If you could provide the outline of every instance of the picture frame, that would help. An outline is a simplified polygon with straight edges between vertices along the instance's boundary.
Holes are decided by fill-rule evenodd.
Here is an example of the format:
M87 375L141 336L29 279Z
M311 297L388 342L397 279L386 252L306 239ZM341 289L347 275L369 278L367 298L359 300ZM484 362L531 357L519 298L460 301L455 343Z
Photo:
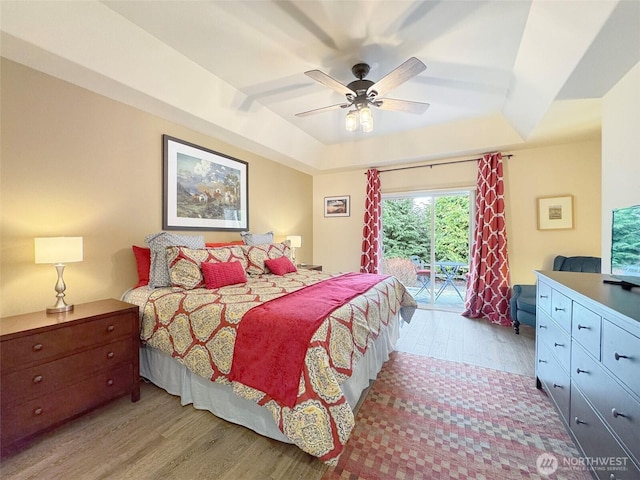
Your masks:
M248 208L248 162L163 134L164 183L163 188L163 229L172 230L245 231L249 229Z
M338 196L324 197L324 217L350 217L350 195L344 195Z
M538 198L538 230L571 229L574 227L573 202L573 195L562 195L564 196L544 197Z

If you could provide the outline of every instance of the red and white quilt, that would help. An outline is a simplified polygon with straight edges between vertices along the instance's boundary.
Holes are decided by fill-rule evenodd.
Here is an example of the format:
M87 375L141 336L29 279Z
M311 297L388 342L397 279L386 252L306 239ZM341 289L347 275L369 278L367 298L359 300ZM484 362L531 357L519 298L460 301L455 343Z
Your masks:
M307 270L300 270L283 276L269 275L250 277L247 283L210 290L204 289L161 288L153 291L142 309L141 338L148 345L169 354L196 374L212 381L230 385L236 394L268 408L280 430L297 446L327 463L335 463L348 439L354 424L354 416L339 386L349 378L355 365L364 354L370 341L400 312L408 322L416 306L415 300L395 278L384 276L368 276L370 286L355 277L350 278ZM336 301L336 291L354 283L358 285L351 298L322 317L306 319L299 315L299 309L322 312L315 304ZM269 321L260 331L260 315L250 330L246 325L241 328L241 319L254 307L263 309L262 317ZM293 343L282 342L285 337L300 339L307 335L311 337L302 351ZM290 307L296 311L280 322L273 320L274 311L286 311ZM259 348L274 348L273 354L255 355ZM283 370L299 377L292 381L280 375ZM332 289L325 289L321 282L328 279L327 285L333 284ZM303 364L296 367L296 350ZM289 303L285 295L297 292ZM324 302L314 302L313 295Z

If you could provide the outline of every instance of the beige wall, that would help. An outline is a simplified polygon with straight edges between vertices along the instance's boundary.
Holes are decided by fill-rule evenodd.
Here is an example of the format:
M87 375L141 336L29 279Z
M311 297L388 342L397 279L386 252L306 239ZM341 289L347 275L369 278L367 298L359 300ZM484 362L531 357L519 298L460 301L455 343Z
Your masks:
M210 136L180 126L3 59L1 67L1 123L0 218L0 316L40 310L54 303L56 274L52 265L34 265L33 238L40 236L84 236L84 262L67 265L65 272L68 303L77 303L112 297L117 298L137 280L131 244L143 245L145 235L162 230L162 134L167 134L249 162L249 217L251 230L260 233L272 229L280 240L289 233L303 236L303 247L297 251L299 261L312 262L312 180L310 176L220 142ZM240 239L237 232L202 232L208 242Z
M508 240L512 283L535 283L534 269L551 268L555 255L600 255L600 142L594 141L556 146L515 151L513 157L505 160L505 174ZM362 171L314 176L314 261L324 265L328 271L358 271L360 262L366 178ZM474 162L430 168L410 169L380 174L383 193L389 193L471 187L476 183L476 166ZM537 197L570 194L574 196L575 228L570 230L537 231ZM351 195L351 217L323 218L323 197L338 195Z
M613 209L640 204L640 156L638 148L640 137L640 62L603 97L602 155L603 159L602 180L603 201L602 206L602 247L603 271L610 273L611 223Z

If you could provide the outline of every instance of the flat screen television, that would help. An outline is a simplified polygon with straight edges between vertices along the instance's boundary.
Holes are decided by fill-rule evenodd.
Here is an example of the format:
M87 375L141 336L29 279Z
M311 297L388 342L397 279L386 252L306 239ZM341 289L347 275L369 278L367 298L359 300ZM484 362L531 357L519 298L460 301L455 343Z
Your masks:
M640 286L640 205L623 208L613 210L612 225L611 250L611 271L612 277L621 282L623 288L631 288L635 286Z

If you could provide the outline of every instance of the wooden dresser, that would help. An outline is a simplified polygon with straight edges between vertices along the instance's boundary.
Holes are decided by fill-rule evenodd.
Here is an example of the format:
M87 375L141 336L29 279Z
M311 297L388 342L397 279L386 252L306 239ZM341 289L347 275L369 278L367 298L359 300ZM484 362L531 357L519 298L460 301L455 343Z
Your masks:
M619 286L602 283L607 276L601 274L544 271L538 273L537 295L536 372L538 386L547 392L583 455L584 464L589 466L596 477L603 480L640 479L640 291L625 291Z
M43 311L0 319L0 343L1 419L0 438L3 455L8 453L36 434L61 424L74 417L122 395L129 394L134 402L140 398L139 373L139 327L138 306L111 299L76 305L73 311L59 314L47 314Z

